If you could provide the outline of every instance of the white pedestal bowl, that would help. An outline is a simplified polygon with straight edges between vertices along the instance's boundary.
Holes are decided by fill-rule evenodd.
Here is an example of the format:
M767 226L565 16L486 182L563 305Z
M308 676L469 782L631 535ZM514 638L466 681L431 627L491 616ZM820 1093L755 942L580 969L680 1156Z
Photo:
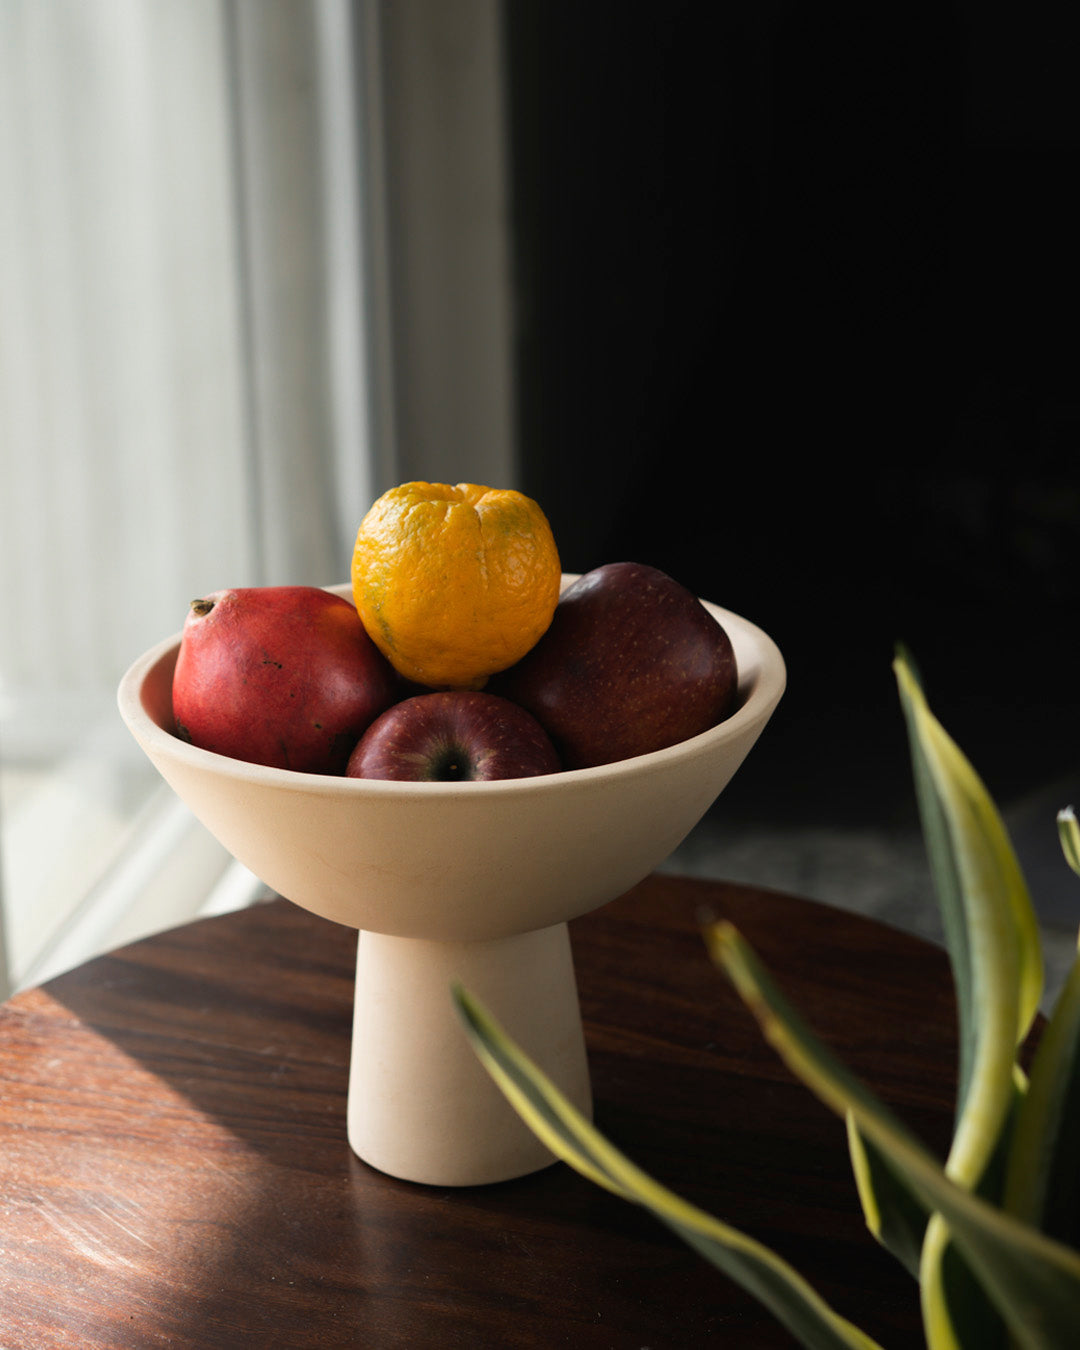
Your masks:
M575 1103L588 1114L591 1097L567 921L618 897L661 864L699 821L742 763L779 701L787 679L780 651L762 629L726 610L707 604L731 637L739 668L739 707L724 723L680 745L618 763L538 778L481 783L402 783L326 777L249 764L195 748L173 734L171 684L180 635L170 637L137 659L120 682L118 705L128 728L164 778L217 839L273 891L323 917L359 931L347 1122L349 1144L364 1162L404 1180L447 1186L491 1183L550 1165L552 1157L506 1103L470 1049L452 1004L449 985L458 979L489 1008Z

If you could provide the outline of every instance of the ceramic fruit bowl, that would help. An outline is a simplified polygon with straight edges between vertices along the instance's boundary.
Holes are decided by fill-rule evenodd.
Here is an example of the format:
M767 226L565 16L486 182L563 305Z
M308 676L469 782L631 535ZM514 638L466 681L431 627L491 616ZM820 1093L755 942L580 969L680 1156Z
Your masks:
M762 630L729 611L706 604L731 637L739 668L739 704L727 721L681 744L622 762L531 779L456 783L410 783L329 777L258 766L198 749L172 734L171 684L180 635L159 643L130 666L119 687L119 710L135 738L168 783L217 839L272 890L316 914L359 931L347 1126L350 1145L365 1162L402 1179L446 1186L497 1182L547 1166L553 1159L505 1102L469 1048L452 1004L449 985L458 979L485 1004L582 1110L590 1111L590 1090L567 921L618 897L660 865L699 821L742 763L781 698L787 676L779 649Z

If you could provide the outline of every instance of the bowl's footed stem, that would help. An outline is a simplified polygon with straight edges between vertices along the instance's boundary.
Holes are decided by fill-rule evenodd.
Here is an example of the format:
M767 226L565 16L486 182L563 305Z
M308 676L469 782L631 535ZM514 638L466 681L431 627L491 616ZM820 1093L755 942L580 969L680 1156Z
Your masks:
M591 1114L590 1084L568 930L565 924L489 941L451 942L387 936L364 931L359 934L348 1108L348 1139L357 1156L378 1169L405 1180L445 1186L472 1185L511 1179L547 1166L555 1160L510 1107L475 1055L451 999L451 986L456 980L481 1001L582 1112Z

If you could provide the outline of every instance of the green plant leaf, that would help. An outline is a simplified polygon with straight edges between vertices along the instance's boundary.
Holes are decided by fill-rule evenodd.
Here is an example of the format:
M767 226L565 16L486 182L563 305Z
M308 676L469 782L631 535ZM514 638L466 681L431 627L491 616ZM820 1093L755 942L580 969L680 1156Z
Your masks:
M1060 841L1066 861L1073 871L1080 875L1080 828L1073 808L1069 806L1058 812L1057 819Z
M724 968L762 1028L763 1034L795 1075L838 1115L852 1117L854 1124L928 1209L940 1215L954 1243L1006 1325L1017 1346L1032 1350L1073 1350L1080 1325L1080 1253L1049 1238L956 1183L905 1126L817 1040L779 992L747 943L729 923L712 924L706 935L713 958ZM928 1338L934 1332L934 1317L927 1324Z
M994 803L974 769L931 712L908 659L901 653L893 663L908 731L917 795L957 990L960 1061L957 1119L945 1171L955 1181L971 1190L982 1185L993 1161L1000 1157L1014 1102L1016 1049L1033 1022L1043 985L1042 957L1036 917L1018 861ZM980 1287L954 1255L944 1266L949 1238L940 1220L931 1220L919 1272L927 1339L931 1350L954 1345L984 1347L999 1339Z
M1075 1246L1080 1242L1080 959L1078 955L1059 994L1040 1041L1032 1067L1029 1089L1017 1126L1008 1163L1004 1196L1005 1208L1049 1234ZM1080 875L1080 828L1072 806L1058 812L1057 823L1063 852L1068 865Z
M930 1213L922 1201L911 1189L905 1178L894 1171L875 1146L862 1136L849 1112L846 1120L849 1148L858 1195L867 1227L879 1243L895 1257L917 1280L920 1275L922 1245ZM980 1194L994 1202L998 1201L1003 1188L1004 1158L995 1156L977 1188ZM1020 1067L1014 1067L1014 1105L1010 1122L1026 1090L1026 1081ZM979 1316L979 1350L990 1350L991 1342L984 1320ZM1001 1141L1000 1153L1006 1155L1012 1128L1008 1127ZM950 1272L954 1284L965 1283L953 1262Z
M925 755L920 712L928 714L920 686L909 657L901 650L893 663L907 729L914 784L924 842L937 895L956 993L959 1039L957 1111L967 1096L975 1053L977 1025L973 992L972 957L956 860L951 846L947 819Z
M1010 1343L1005 1323L995 1306L986 1296L977 1278L951 1238L948 1228L940 1214L935 1214L930 1220L924 1246L923 1267L920 1271L920 1297L927 1350L1006 1350Z
M808 1350L881 1350L871 1338L831 1309L802 1276L770 1249L677 1196L634 1165L589 1122L519 1048L486 1009L463 988L454 985L453 998L467 1034L482 1064L524 1121L555 1155L586 1177L628 1201L642 1205L714 1265L762 1302Z
M1011 1105L1016 1047L1029 1032L1043 989L1043 967L1037 920L1015 852L992 800L970 764L931 712L905 658L900 655L894 664L909 735L923 827L939 897L957 992L961 1064L957 1124L946 1170L955 1181L974 1187L993 1153Z
M939 1214L931 1220L919 1273L920 1291L927 1342L931 1350L956 1345L973 1350L1006 1350L1008 1339L1005 1324L966 1261L948 1237L948 1231ZM982 1174L975 1193L992 1205L1000 1207L1006 1161L1018 1110L1026 1092L1026 1079L1019 1066L1014 1065L1012 1100L1008 1116L991 1159Z
M1011 1213L1064 1242L1076 1245L1080 1240L1080 956L1065 981L1040 1040L1031 1069L1028 1091L1020 1111L1007 1167L1003 1206Z
M930 1214L926 1206L912 1190L903 1176L897 1174L877 1148L860 1134L852 1113L846 1115L849 1151L859 1199L867 1226L874 1238L899 1261L913 1277L918 1278L923 1241Z

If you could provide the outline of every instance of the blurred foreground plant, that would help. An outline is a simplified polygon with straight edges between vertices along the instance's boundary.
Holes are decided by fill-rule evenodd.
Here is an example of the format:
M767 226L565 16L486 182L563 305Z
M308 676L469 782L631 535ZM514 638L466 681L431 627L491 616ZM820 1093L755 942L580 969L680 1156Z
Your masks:
M764 1035L796 1076L845 1121L857 1189L867 1226L878 1241L904 1264L918 1282L928 1350L993 1350L997 1345L1069 1350L1080 1346L1080 957L1075 961L1042 1034L1028 1076L1017 1058L1037 1012L1044 978L1037 922L1024 879L997 809L969 763L931 713L909 659L901 653L893 663L908 732L919 811L956 986L959 1042L957 1109L952 1142L944 1165L813 1036L733 925L719 921L705 931L707 946L758 1021ZM477 1054L518 1113L555 1154L603 1188L646 1207L705 1257L765 1304L802 1344L815 1350L876 1346L874 1341L828 1306L796 1271L771 1250L672 1193L636 1167L579 1114L467 991L458 987L453 996ZM1057 816L1062 847L1069 865L1080 874L1080 828L1071 807Z

